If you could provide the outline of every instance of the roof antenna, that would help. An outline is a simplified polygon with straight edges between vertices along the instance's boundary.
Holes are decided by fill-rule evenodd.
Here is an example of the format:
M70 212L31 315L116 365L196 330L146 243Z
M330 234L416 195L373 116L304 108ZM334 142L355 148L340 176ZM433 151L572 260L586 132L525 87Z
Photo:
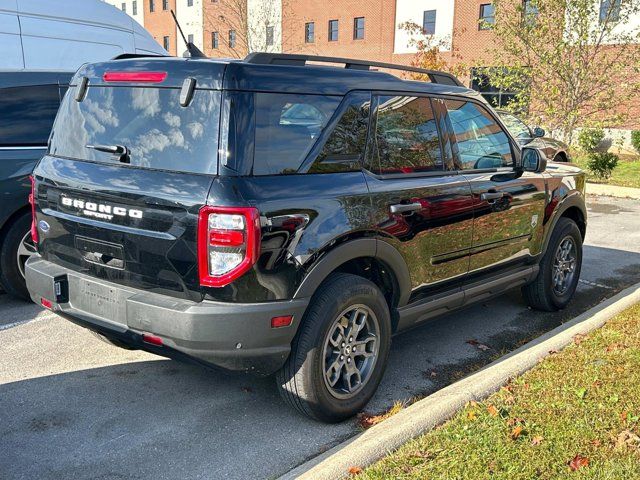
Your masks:
M193 58L207 58L205 54L195 45L191 42L188 42L173 10L170 11L172 15L175 23L183 39L190 57Z

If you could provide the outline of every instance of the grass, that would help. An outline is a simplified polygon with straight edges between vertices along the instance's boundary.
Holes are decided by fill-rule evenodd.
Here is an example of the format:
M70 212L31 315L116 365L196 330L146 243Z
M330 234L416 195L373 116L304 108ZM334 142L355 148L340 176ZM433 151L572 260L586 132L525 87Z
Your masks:
M605 327L585 337L576 338L574 344L559 353L554 353L529 372L518 378L483 402L469 404L447 423L410 442L397 451L361 473L358 479L563 479L640 479L640 304L612 319Z
M587 172L587 180L591 182L620 186L640 188L640 158L636 156L621 156L618 166L614 169L611 179L603 181L597 178L589 171L586 165L588 160L583 156L576 156L573 161Z

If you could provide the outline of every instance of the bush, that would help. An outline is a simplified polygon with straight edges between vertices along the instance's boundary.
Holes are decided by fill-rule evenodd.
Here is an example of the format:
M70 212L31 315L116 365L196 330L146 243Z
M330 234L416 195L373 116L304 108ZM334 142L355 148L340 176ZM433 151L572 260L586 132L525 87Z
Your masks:
M599 128L585 128L580 131L578 138L578 143L580 147L584 152L589 153L594 153L602 141L604 140L605 136L603 129Z
M613 171L616 167L619 160L618 156L609 152L604 153L594 153L590 154L587 164L590 171L599 179L606 180L610 178Z
M640 155L640 130L633 130L631 134L631 144Z

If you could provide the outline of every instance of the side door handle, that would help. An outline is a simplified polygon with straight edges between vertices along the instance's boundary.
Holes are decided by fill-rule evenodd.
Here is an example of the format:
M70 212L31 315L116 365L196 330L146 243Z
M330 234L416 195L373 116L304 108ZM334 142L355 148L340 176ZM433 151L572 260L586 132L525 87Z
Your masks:
M415 202L417 203L405 204L401 204L391 205L390 208L391 213L396 214L401 213L405 213L418 211L423 209L423 204Z
M500 199L504 197L504 192L493 192L489 191L491 192L485 192L480 195L480 199L483 201L494 201Z

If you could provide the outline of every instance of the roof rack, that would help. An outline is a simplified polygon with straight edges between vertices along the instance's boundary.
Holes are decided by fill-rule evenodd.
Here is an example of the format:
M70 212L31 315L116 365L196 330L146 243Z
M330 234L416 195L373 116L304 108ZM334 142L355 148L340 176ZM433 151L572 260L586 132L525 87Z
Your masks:
M340 63L345 64L346 69L368 70L372 67L406 71L427 75L432 83L463 87L464 85L452 74L440 71L429 70L416 67L380 62L333 57L298 54L287 54L256 52L248 55L244 60L245 63L258 64L283 65L305 66L308 62L331 63Z

